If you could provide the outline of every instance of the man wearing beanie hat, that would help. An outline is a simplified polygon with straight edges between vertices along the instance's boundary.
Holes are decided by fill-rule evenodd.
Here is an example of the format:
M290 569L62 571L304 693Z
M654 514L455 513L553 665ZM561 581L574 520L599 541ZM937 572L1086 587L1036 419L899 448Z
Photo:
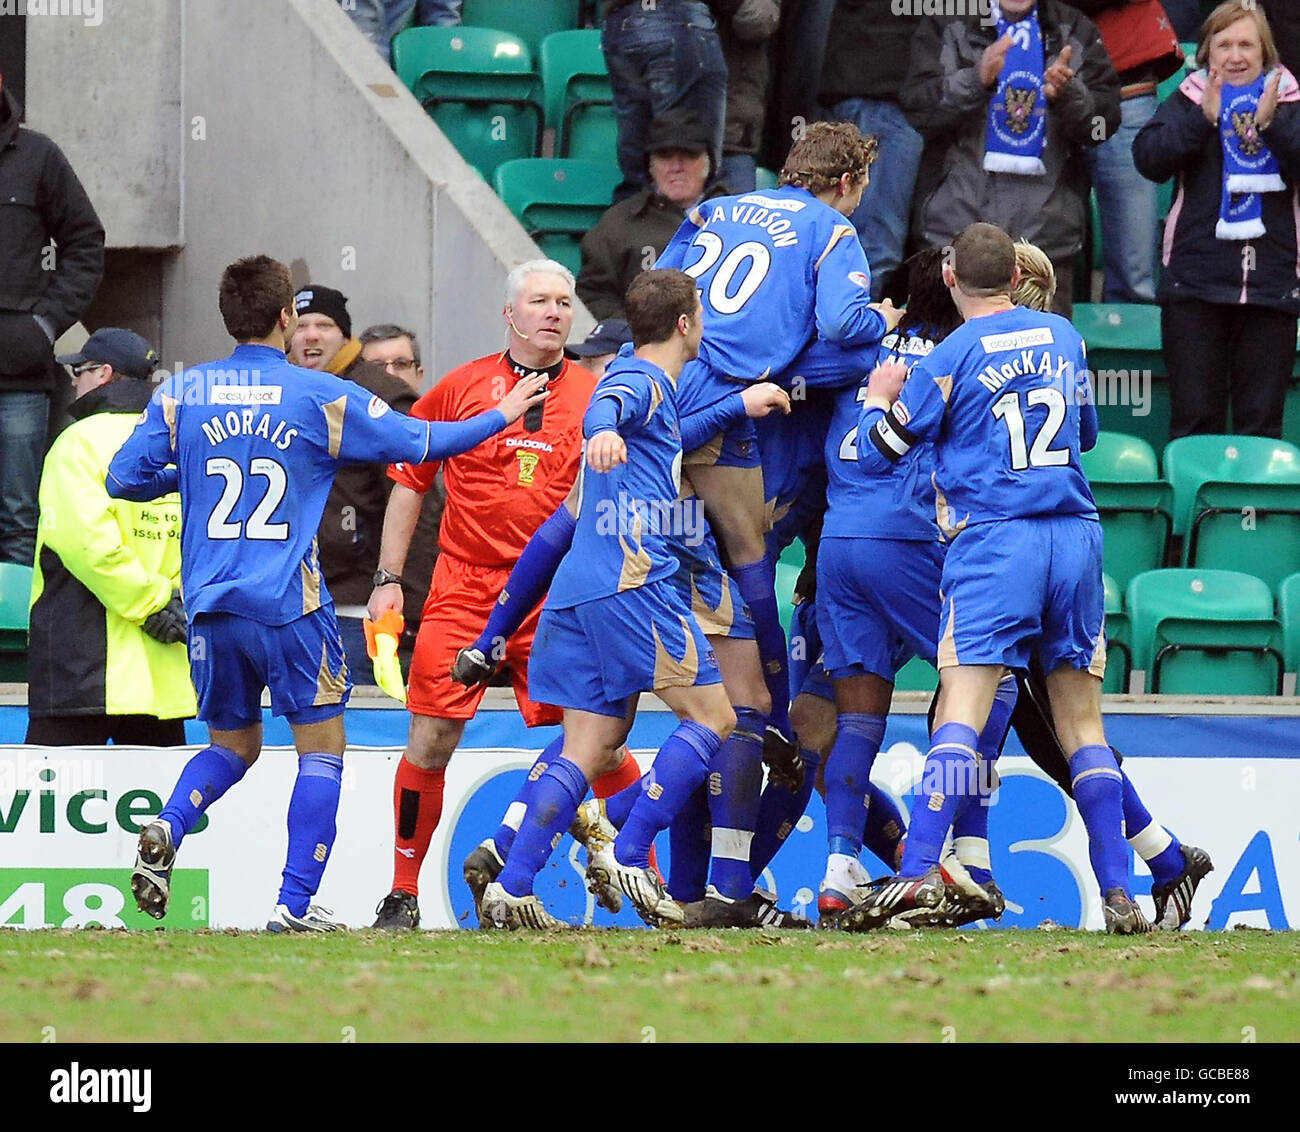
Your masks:
M677 107L652 120L647 139L647 159L651 185L611 207L581 241L582 264L577 283L578 295L596 319L622 318L624 293L632 280L642 271L652 267L685 218L686 211L701 200L727 194L730 190L715 178L708 136L695 112Z
M352 678L358 683L373 683L373 671L367 658L362 623L378 560L383 518L392 484L385 463L339 466L318 530L319 559L322 572L334 600L336 613ZM406 383L388 373L383 366L362 359L362 344L353 337L346 296L336 289L309 282L293 298L299 320L290 345L290 361L307 369L328 372L361 385L400 412L408 414L417 396ZM406 599L418 615L427 591L427 574L419 584L407 587Z
M109 463L149 402L158 356L146 340L126 329L107 328L94 332L80 352L56 358L71 369L75 399L69 410L74 422L61 433L47 455L39 488L39 518L30 616L28 724L26 742L49 745L101 745L109 742L156 746L182 745L185 741L183 721L197 711L186 646L187 623L180 595L180 500L175 491L145 504L110 498L104 484Z

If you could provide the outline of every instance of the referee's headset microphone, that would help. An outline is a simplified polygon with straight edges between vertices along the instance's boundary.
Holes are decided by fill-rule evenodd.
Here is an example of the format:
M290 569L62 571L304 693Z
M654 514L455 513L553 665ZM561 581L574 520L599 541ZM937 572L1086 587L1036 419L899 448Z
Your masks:
M525 413L523 420L524 431L533 432L540 431L542 424L545 405L544 401L529 408ZM507 320L514 333L521 339L525 341L530 341L530 336L520 331L514 323L512 314L507 314Z

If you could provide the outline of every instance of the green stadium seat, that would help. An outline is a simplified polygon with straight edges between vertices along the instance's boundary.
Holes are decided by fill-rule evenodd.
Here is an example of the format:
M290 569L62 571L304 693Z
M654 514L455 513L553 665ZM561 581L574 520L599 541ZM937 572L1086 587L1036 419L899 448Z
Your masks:
M769 168L762 166L756 166L756 189L760 190L777 188L778 183L778 174Z
M1284 661L1287 674L1284 684L1284 694L1296 695L1297 674L1300 674L1300 572L1290 575L1282 580L1277 589L1277 613L1282 628Z
M1272 587L1300 563L1300 449L1284 441L1248 436L1203 435L1180 438L1167 444L1163 457L1165 470L1174 488L1174 530L1184 536L1183 565L1212 569L1234 569L1256 575Z
M918 657L914 657L903 666L895 678L895 691L908 692L933 692L938 686L938 673L932 665Z
M9 563L0 563L0 682L25 682L27 678L28 629L33 573L32 567Z
M494 175L494 185L502 200L533 237L544 254L559 261L577 274L581 265L580 243L582 235L595 225L612 201L613 192L622 177L615 164L575 159L524 158L507 162L498 167Z
M1283 676L1282 631L1274 615L1273 593L1263 581L1248 574L1225 570L1171 569L1147 572L1134 578L1128 586L1126 607L1131 626L1133 670L1145 674L1147 691L1154 693L1216 695L1272 695L1280 691Z
M1164 363L1160 325L1160 307L1149 304L1110 303L1076 303L1073 308L1072 322L1087 344L1089 364L1094 371L1102 369L1151 371L1164 374Z
M617 124L614 116L611 91L598 29L555 32L542 42L540 59L548 125L556 131L555 152L557 157L572 157L611 162L617 161Z
M507 31L521 39L528 47L531 54L536 57L545 38L555 32L580 28L582 0L464 0L462 11L462 25Z
M1196 44L1181 44L1185 58L1183 64L1171 75L1159 83L1157 89L1157 100L1162 103L1176 91L1189 72L1195 69L1194 57L1196 48Z
M780 619L788 640L792 632L791 626L794 608L794 592L801 568L778 560L775 570L775 590Z
M469 164L489 181L495 168L504 161L535 155L539 151L543 125L540 78L534 71L531 53L522 41L509 33L478 27L415 27L398 34L393 41L394 70Z
M1127 692L1128 678L1131 667L1131 629L1128 616L1123 611L1122 589L1109 574L1103 574L1105 601L1105 629L1107 640L1107 662L1105 676L1103 680L1103 693L1120 694Z
M1089 480L1104 529L1104 569L1123 590L1134 575L1163 566L1172 525L1173 489L1169 483L1159 479L1155 450L1141 438L1119 433L1101 432L1093 449L1082 454L1082 467Z

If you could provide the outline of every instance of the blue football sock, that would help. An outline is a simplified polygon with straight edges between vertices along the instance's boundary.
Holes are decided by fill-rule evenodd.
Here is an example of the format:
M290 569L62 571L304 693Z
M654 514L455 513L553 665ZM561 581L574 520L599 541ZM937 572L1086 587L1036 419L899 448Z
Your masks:
M881 861L890 873L897 868L897 847L904 835L906 828L904 816L890 795L874 784L869 783L865 826L862 837L862 844Z
M343 757L324 753L307 753L299 757L298 773L288 808L288 850L277 903L285 905L293 916L303 916L320 885L335 838L337 813L341 791Z
M977 749L981 757L978 772L978 792L962 801L953 821L953 849L958 859L976 883L983 885L992 880L988 828L992 795L997 783L995 765L1008 729L1018 694L1018 688L1014 676L1008 675L1000 682L986 723L978 738Z
M574 763L562 756L553 760L536 782L527 813L515 838L512 849L498 880L509 894L520 897L532 894L536 875L544 866L558 837L568 829L587 793L589 784L584 774Z
M755 836L751 844L750 871L755 881L768 866L806 809L812 792L817 770L821 760L818 752L803 746L801 750L805 768L803 781L798 791L792 791L783 785L775 785L769 781L761 796Z
M871 768L882 741L886 724L885 716L856 713L841 713L838 718L838 732L827 762L825 779L827 825L829 852L858 858L861 850L864 827L864 812L868 807Z
M158 817L169 822L175 846L179 847L185 835L191 832L205 811L232 786L241 780L247 769L246 764L232 751L221 746L211 745L194 754L184 767L168 800Z
M648 789L652 782L651 776L647 773L641 779L606 799L606 816L615 828L621 830L626 822L634 804L644 790Z
M1125 772L1120 768L1123 789L1122 802L1125 834L1130 845L1146 862L1151 871L1154 883L1158 885L1171 883L1181 875L1184 864L1178 837L1156 822L1143 803Z
M974 792L973 771L976 765L975 748L978 738L973 728L963 724L952 722L941 725L934 731L921 782L911 811L908 834L900 870L902 876L920 876L937 866L946 837L962 799Z
M1113 888L1120 888L1131 897L1128 886L1128 855L1122 831L1123 811L1123 791L1122 778L1112 751L1105 745L1084 746L1069 757L1069 764L1074 800L1088 832L1090 861L1103 896Z
M750 870L751 847L757 821L762 787L762 746L766 717L751 708L736 707L737 725L709 764L708 785L708 805L712 831L710 881L719 894L731 900L743 899L752 892L753 880Z
M710 851L709 808L705 787L696 790L673 819L669 827L670 870L667 886L670 894L678 903L689 903L703 899L709 871Z
M563 734L551 741L537 757L524 782L502 819L502 823L494 834L492 840L502 861L506 860L532 800L537 781L555 759L560 757L563 747Z
M614 843L615 857L620 864L635 867L649 867L649 850L656 835L670 824L672 819L706 778L709 766L722 744L722 739L716 732L692 720L682 720L662 745L646 778L651 780L636 800Z
M577 521L562 504L554 514L541 525L529 540L507 579L506 585L493 607L484 630L472 644L485 655L498 661L503 660L505 644L546 594L561 561L572 543Z
M789 718L790 687L787 665L787 646L775 594L775 570L771 558L764 558L746 565L729 568L728 573L733 578L754 622L764 680L771 697L770 717L773 724L787 736L792 734Z

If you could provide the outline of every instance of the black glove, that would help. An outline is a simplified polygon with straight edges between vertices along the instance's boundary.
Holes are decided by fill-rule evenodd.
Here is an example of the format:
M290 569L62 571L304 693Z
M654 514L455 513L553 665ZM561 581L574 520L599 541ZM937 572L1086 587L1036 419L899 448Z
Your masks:
M451 667L450 674L453 681L471 688L488 684L494 676L498 666L494 660L484 656L482 652L472 647L465 647L459 651Z
M797 793L802 785L805 773L805 764L797 744L790 741L776 727L769 725L765 730L763 740L762 759L769 769L769 782L786 787L792 792Z
M161 643L168 644L183 642L187 639L188 626L185 609L179 591L174 591L172 597L165 606L145 619L141 627L145 633Z

